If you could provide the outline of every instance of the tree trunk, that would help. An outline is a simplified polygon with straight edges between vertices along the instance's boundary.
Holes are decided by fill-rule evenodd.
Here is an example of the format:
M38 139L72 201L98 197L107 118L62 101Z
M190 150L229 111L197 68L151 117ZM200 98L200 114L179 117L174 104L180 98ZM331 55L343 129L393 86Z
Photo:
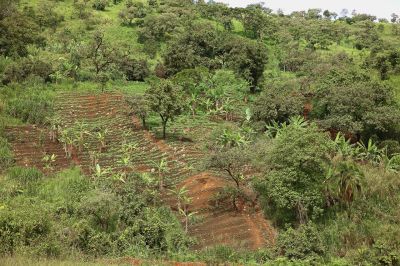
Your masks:
M166 137L166 131L167 121L169 120L163 120L162 125L163 123L163 138L165 141Z
M146 118L144 117L142 117L142 123L143 129L146 129Z

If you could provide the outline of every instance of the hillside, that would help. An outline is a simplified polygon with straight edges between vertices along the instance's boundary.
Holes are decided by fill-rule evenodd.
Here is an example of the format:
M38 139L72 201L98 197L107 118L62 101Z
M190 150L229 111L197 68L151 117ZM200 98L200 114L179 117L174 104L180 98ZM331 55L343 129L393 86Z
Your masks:
M232 8L213 2L182 0L36 0L0 0L0 265L109 265L203 265L207 264L278 265L399 265L400 261L400 175L400 21L395 14L390 22L364 13L340 17L332 12L314 9L286 14L273 12L261 3L244 8Z

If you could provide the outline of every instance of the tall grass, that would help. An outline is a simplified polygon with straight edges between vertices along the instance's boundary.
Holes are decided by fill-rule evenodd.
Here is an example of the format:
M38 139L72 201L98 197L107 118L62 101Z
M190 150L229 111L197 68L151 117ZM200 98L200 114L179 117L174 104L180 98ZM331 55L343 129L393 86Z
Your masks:
M5 138L1 137L1 127L0 129L0 173L7 168L12 165L13 161L13 154L11 150L11 146L10 145Z
M22 122L26 122L34 124L44 124L46 117L51 116L54 110L53 101L53 94L48 91L41 91L34 89L29 89L17 96L10 99L7 104L6 109L6 113L21 120Z

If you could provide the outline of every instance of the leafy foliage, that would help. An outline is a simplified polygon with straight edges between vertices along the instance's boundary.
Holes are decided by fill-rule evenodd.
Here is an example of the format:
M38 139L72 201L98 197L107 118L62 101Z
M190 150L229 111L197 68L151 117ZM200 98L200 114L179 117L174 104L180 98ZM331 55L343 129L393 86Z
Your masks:
M277 246L278 252L282 255L284 255L290 259L294 260L299 259L309 259L314 260L326 252L326 248L316 226L312 223L302 224L298 229L289 228L281 234L279 236Z
M167 80L161 80L160 82L149 87L149 88L146 92L147 101L148 101L150 109L158 114L161 118L163 125L163 138L166 139L166 128L168 121L173 119L181 113L183 109L184 105L184 101L182 91L180 87L176 85L171 81Z
M303 128L296 127L292 125L288 125L282 131L272 144L271 149L267 151L266 157L271 169L259 183L257 187L258 192L266 199L274 210L278 222L287 222L292 220L296 220L302 223L319 215L324 207L324 200L322 191L325 174L329 161L327 154L331 148L329 144L329 138L323 133L319 132L315 125Z

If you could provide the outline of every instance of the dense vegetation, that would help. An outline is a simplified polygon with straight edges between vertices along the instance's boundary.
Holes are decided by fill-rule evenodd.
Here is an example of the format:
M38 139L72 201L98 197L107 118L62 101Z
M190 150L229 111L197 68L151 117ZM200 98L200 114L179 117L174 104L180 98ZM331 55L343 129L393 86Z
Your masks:
M400 19L393 13L391 21L355 12L351 15L313 9L290 14L276 13L260 4L238 9L212 2L181 0L51 0L29 1L0 0L0 257L7 257L11 266L19 257L79 260L108 259L128 256L150 260L167 260L285 264L378 265L400 265L400 175ZM257 199L267 219L271 220L278 233L276 243L256 251L237 250L222 246L195 252L196 239L188 235L188 226L197 214L189 211L190 200L181 189L178 212L172 210L161 201L168 187L167 162L162 157L149 174L131 171L131 158L137 148L127 141L120 166L127 170L116 174L98 164L98 156L107 150L106 136L110 131L100 122L90 128L82 122L68 128L57 112L55 98L65 92L89 92L98 95L111 91L124 94L127 105L145 128L169 143L178 138L175 128L201 124L208 130L195 135L207 154L197 166L200 170L226 172L227 186L209 199L240 212L240 203ZM31 123L49 130L51 140L63 145L66 158L71 158L76 150L82 151L97 141L91 156L90 173L76 167L54 172L55 154L45 154L42 169L16 164L7 128ZM73 115L75 110L64 110L64 114ZM207 129L206 123L218 120Z

